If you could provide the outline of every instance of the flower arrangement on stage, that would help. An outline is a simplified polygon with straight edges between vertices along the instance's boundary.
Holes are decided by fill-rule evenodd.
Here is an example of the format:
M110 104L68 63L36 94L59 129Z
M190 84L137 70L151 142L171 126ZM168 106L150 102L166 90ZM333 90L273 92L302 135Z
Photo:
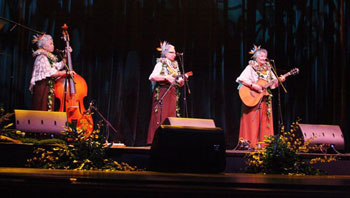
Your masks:
M58 169L88 170L129 171L134 171L138 170L137 167L133 167L123 162L120 163L108 158L106 153L110 148L111 145L106 145L104 136L100 134L100 130L103 124L97 123L97 129L93 131L89 137L85 137L85 131L79 130L72 126L68 126L65 130L61 139L54 138L50 139L38 139L25 137L25 133L11 128L14 123L9 123L11 119L10 118L14 113L6 113L2 106L0 104L0 142L11 142L17 144L29 143L34 145L35 147L31 158L27 160L27 167L39 168Z
M9 129L12 125L13 127L13 123L5 123L9 121L11 116L13 116L14 113L5 113L4 107L0 106L0 124L1 128L0 132L0 142L9 142L18 143L22 142L20 141L15 138L13 138L21 135L21 133L19 130L18 132L14 130Z
M35 149L33 153L33 157L27 160L27 166L37 168L62 169L85 170L130 171L135 171L138 169L123 162L119 163L106 157L106 153L110 146L106 146L104 137L100 133L100 129L103 124L97 123L97 129L93 131L89 137L84 137L84 131L78 130L74 127L70 126L66 128L65 134L66 140L66 144L58 144L50 146L40 146Z
M337 157L333 155L329 156L325 155L321 157L317 157L312 159L308 161L303 159L299 154L304 153L318 149L318 146L310 146L311 139L304 141L297 136L298 126L300 120L296 120L298 121L292 123L291 128L289 132L285 132L283 126L279 135L265 137L265 141L266 146L258 150L252 152L247 155L247 163L246 172L253 173L278 174L312 175L324 174L323 172L313 167L313 164L320 162L322 163L336 161Z

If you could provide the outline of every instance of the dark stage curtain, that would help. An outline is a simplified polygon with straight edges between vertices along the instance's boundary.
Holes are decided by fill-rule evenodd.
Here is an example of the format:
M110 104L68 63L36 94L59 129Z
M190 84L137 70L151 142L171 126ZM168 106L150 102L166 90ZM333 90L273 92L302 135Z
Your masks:
M177 51L184 52L185 71L194 71L194 76L190 78L191 95L187 97L190 117L214 119L217 126L221 127L225 130L227 145L231 148L235 146L238 138L241 103L237 92L235 80L247 64L250 57L248 51L256 44L268 49L270 58L274 59L279 73L284 73L295 67L300 68L300 75L287 78L285 85L289 93L281 92L282 117L286 126L300 117L303 123L340 125L345 136L348 140L350 127L349 116L349 88L346 77L349 72L349 32L350 2L343 0L227 0L100 0L0 0L0 16L13 20L37 30L47 32L53 36L56 48L63 49L64 43L61 39L61 25L68 23L71 40L73 63L76 72L85 78L89 88L88 96L85 100L86 107L91 100L95 100L96 106L118 131L116 135L110 130L111 139L123 141L127 146L145 146L151 109L151 85L148 79L159 53L155 50L161 40L167 40L176 46ZM31 95L28 89L33 64L31 39L34 33L20 27L11 29L13 25L0 21L0 29L0 59L1 90L0 101L9 112L15 109L30 109ZM277 91L274 91L274 117L277 118ZM95 114L95 122L102 119Z

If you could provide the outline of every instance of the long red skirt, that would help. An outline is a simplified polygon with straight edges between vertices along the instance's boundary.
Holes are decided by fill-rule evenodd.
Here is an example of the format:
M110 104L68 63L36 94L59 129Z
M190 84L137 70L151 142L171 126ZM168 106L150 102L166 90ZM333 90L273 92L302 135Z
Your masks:
M36 110L47 111L48 109L48 98L49 88L48 83L49 79L42 79L44 80L37 81L34 87L33 88L32 107L32 110ZM53 99L52 108L51 110L53 110L54 106L54 101Z
M239 138L243 138L244 140L248 140L250 143L250 147L252 148L256 148L258 142L263 142L265 138L263 137L265 136L269 136L274 134L273 126L273 122L272 107L271 108L271 114L269 118L268 119L267 112L268 108L264 97L263 101L261 103L261 109L259 113L258 105L254 107L248 107L244 105L243 104L242 114L240 122L240 129ZM260 130L259 129L259 120L260 120ZM265 144L261 144L262 147ZM261 119L259 119L259 115L260 113L260 118Z
M155 97L156 91L154 90L153 94L153 98L151 116L148 132L147 143L148 145L152 144L154 135L156 130L163 122L166 118L171 117L176 117L176 88L172 87L164 98L163 101L162 106L159 105L158 102ZM159 98L161 98L164 94L168 88L169 87L161 87L160 89ZM155 107L158 103L157 111L155 111Z

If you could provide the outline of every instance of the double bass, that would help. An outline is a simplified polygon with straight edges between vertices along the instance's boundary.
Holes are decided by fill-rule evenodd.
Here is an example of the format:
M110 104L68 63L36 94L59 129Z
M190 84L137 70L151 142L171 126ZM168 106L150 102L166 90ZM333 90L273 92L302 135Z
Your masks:
M91 134L93 130L93 120L91 114L86 113L86 110L83 103L83 99L87 96L87 92L88 88L86 82L83 77L77 74L73 75L67 75L58 79L57 80L54 87L56 97L59 99L60 103L59 111L63 112L67 112L67 120L75 126L78 131L83 131L84 138L88 138ZM69 49L70 49L68 27L65 23L62 27L63 38L65 42L66 46L66 54L68 67L69 71L73 71L72 60L71 55Z

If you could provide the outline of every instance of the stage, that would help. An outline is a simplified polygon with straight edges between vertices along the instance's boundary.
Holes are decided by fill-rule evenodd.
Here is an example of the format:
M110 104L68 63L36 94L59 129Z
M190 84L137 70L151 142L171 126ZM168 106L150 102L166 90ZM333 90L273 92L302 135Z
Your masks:
M135 165L141 168L147 168L149 164L149 157L150 147L119 147L115 148L112 148L110 154L114 159L126 162L132 165ZM334 162L326 163L315 164L314 167L324 171L330 175L350 175L350 154L332 154L310 153L302 153L298 155L300 155L306 160L316 157L320 157L325 155L332 156L336 155L340 159ZM248 151L236 150L226 150L226 164L225 173L243 173L245 165L245 155L249 153Z
M108 152L108 157L109 157L119 162L125 162L132 166L136 166L142 170L148 170L150 161L150 146L142 147L112 146ZM32 153L34 146L29 144L22 144L4 143L0 143L0 167L14 167L21 168L25 167L26 160ZM340 154L333 154L311 153L302 153L298 155L300 155L306 160L317 157L320 157L324 155L332 156L336 155L339 159L335 162L314 164L314 167L326 172L329 175L350 175L350 153ZM245 165L245 155L248 154L248 151L235 150L226 150L225 154L226 158L226 167L224 173L243 173Z
M24 144L1 143L0 148L0 189L2 195L17 197L23 194L55 197L94 196L143 197L224 197L282 197L346 197L350 192L350 154L338 154L339 160L335 162L314 165L318 168L327 172L326 176L304 176L249 174L243 173L247 151L226 150L226 167L224 172L215 174L201 173L179 173L157 172L147 170L150 162L150 147L112 147L107 155L120 162L126 162L130 165L137 166L140 171L88 171L56 170L25 168L24 164L34 149L34 145ZM301 154L305 160L322 155L318 153Z
M239 173L203 174L181 173L166 173L145 171L137 172L117 172L95 171L50 170L44 169L14 168L0 168L0 185L1 195L8 197L17 197L21 195L45 197L91 197L104 196L127 197L297 197L348 197L350 190L350 176L298 176L276 175L247 174Z

